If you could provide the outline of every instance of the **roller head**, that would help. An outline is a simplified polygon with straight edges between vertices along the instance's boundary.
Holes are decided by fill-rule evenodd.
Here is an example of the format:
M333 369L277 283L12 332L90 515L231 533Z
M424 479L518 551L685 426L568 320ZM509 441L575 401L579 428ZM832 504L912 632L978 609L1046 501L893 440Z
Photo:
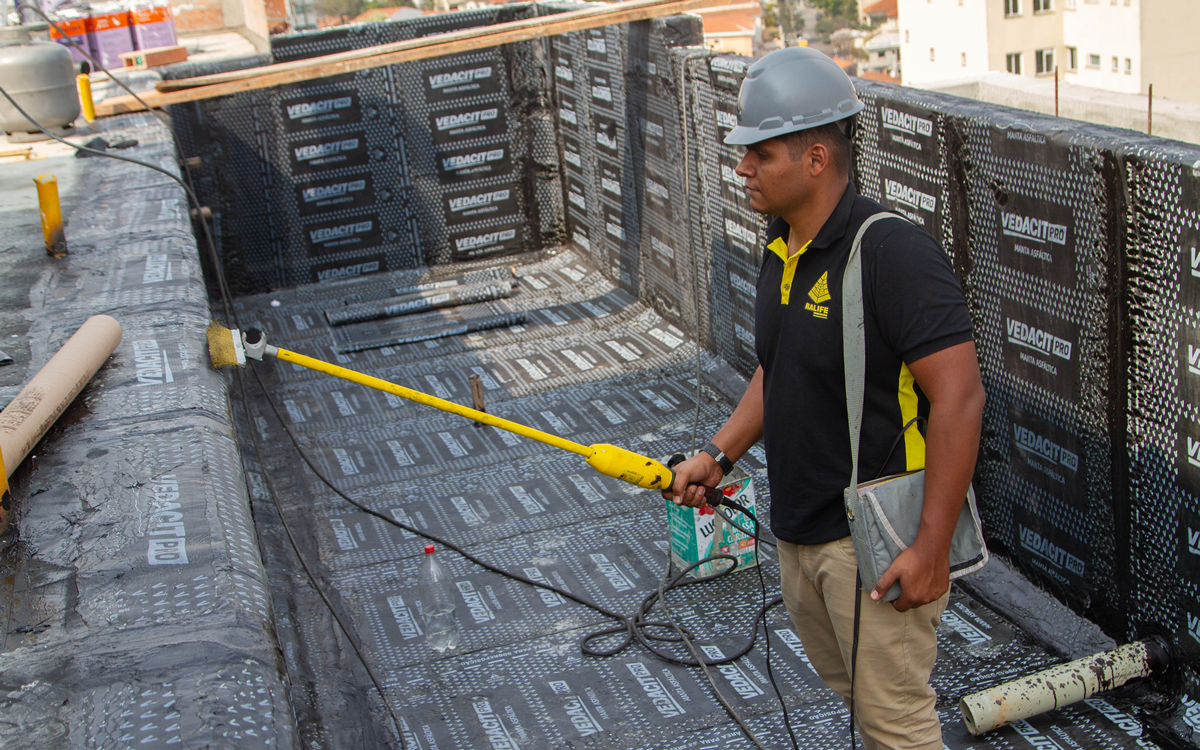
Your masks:
M212 366L216 369L226 366L245 366L246 359L239 332L235 329L229 329L214 321L209 324L206 334L209 353Z

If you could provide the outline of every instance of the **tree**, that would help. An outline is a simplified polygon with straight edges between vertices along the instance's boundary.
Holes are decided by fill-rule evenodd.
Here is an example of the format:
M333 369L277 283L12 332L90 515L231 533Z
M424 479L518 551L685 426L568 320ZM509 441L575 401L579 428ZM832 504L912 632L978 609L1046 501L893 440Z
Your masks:
M823 11L827 16L850 17L857 17L858 9L856 0L812 0L812 5Z
M317 0L314 4L318 13L323 16L333 16L341 18L354 18L366 10L366 0Z

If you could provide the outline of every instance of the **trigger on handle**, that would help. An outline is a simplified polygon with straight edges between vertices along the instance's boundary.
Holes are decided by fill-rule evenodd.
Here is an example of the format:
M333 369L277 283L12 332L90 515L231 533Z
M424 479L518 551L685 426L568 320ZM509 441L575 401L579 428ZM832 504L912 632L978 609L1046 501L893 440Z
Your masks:
M724 504L725 499L723 494L720 490L713 488L705 487L705 499L708 504L715 507ZM677 453L670 457L667 463L667 467L672 469L677 465L685 460L685 455ZM674 486L674 472L672 474L670 486Z

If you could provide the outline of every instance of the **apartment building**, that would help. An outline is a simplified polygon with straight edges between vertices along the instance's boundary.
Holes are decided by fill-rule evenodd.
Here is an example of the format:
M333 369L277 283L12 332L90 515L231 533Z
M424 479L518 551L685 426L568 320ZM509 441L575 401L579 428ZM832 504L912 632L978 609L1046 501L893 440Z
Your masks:
M1019 75L1053 77L1057 68L1062 81L1119 93L1144 94L1152 83L1157 96L1200 104L1200 79L1193 72L1200 61L1200 46L1194 37L1200 25L1200 3L1195 0L898 0L901 51L904 84L912 85L1001 71Z

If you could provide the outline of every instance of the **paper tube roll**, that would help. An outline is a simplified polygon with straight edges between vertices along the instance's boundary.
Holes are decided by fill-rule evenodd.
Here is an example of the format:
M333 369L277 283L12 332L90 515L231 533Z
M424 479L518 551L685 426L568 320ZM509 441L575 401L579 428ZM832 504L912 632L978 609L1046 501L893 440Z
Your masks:
M97 315L89 318L22 390L12 402L0 412L0 451L6 476L10 476L45 433L114 351L121 339L122 331L119 322L106 315ZM6 519L0 518L0 530L6 525Z

